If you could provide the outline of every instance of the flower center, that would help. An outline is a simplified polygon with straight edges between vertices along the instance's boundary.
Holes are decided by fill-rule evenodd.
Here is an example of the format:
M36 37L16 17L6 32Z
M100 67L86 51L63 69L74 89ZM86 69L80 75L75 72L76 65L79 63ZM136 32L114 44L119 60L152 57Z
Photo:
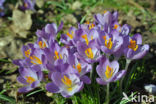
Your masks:
M70 38L73 39L73 35L74 33L75 32L71 31L72 34L69 33L69 31L66 35Z
M34 82L36 80L34 78L30 76L26 76L26 82L30 84Z
M88 40L87 34L80 36L84 39L85 39L86 44L88 45L89 41Z
M68 91L71 91L72 89L72 82L68 77L64 75L65 76L61 79L62 83L68 87L68 89L67 87Z
M90 26L89 24L89 30L90 30L95 27L95 24L91 24Z
M31 62L31 63L36 64L42 64L42 61L37 57L33 55L34 56L30 56Z
M79 73L80 73L82 69L81 66L81 64L79 62L75 68L75 65L73 65L74 70L76 67Z
M87 48L85 51L85 53L88 58L93 59L94 57L93 53L91 48Z
M104 15L107 11L108 10L104 10Z
M45 48L46 47L46 43L41 41L39 41L38 44L41 49Z
M59 53L55 50L54 54L55 53L54 59L56 60L60 58L62 59L63 58L61 54L59 56Z
M112 77L113 73L113 68L112 68L107 65L105 73L106 78L109 79Z
M128 45L128 48L130 48L135 51L138 49L138 44L137 46L136 41L131 39L130 41L130 45Z
M29 49L24 52L26 57L29 57L31 49Z
M116 23L114 26L114 29L117 29L118 27L118 25Z
M28 6L28 4L26 3L24 3L24 7L27 8Z
M106 40L106 36L103 36L103 38L105 41L105 45L108 49L112 49L113 43L111 40L111 38L108 39L110 40Z

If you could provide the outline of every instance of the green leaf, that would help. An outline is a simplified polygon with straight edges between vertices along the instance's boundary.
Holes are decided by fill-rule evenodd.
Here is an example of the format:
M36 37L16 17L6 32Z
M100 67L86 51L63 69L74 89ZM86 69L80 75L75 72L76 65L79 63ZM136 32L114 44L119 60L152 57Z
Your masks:
M2 99L2 100L10 102L12 104L16 104L16 103L15 99L12 98L8 96L4 95L0 95L0 99Z
M39 89L41 90L37 90L30 93L25 96L28 97L36 93L43 91L43 89Z

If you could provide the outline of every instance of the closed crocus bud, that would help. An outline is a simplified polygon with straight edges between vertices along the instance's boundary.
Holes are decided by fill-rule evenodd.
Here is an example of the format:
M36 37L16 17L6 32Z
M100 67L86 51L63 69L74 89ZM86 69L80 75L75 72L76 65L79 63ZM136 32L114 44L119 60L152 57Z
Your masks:
M97 72L99 76L100 77L96 79L97 83L102 84L100 85L105 85L111 82L114 82L118 80L125 75L126 71L124 70L119 71L119 63L116 61L114 61L110 62L109 59L108 59L104 57L102 57L99 64L96 69Z

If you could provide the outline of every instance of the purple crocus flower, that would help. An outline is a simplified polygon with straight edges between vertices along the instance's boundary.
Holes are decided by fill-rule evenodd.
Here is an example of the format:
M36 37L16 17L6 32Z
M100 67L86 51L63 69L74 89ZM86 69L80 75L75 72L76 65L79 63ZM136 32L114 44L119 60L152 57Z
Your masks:
M66 34L62 34L61 37L60 41L66 45L68 46L72 46L75 45L75 41L74 40L76 32L77 33L76 29L77 30L75 27L71 27L67 33Z
M46 65L47 69L52 70L56 64L57 65L59 63L62 63L60 62L61 60L63 64L64 63L68 62L67 61L68 55L69 54L67 48L65 47L60 47L58 43L56 41L52 42L52 40L49 45L49 48L45 48L44 51L44 53L48 62L47 63Z
M63 26L63 22L62 21L58 28L57 29L57 25L55 23L49 24L48 24L41 30L37 30L36 35L39 37L41 37L45 39L46 40L50 40L48 39L53 40L56 38L57 33L61 30Z
M53 74L52 72L51 78L53 82L49 83L46 85L46 89L50 92L55 93L62 93L60 94L64 97L69 97L75 94L75 93L80 91L83 87L83 83L84 82L80 81L79 77L75 74L65 74L58 72L54 72Z
M21 93L27 92L31 90L32 90L40 85L40 81L42 80L43 76L43 74L40 67L39 66L35 66L31 68L20 68L19 70L20 76L17 77L17 81L25 85L26 86L21 88L17 91Z
M23 0L23 4L24 5L20 6L20 9L24 11L27 10L34 10L34 5L35 7L36 0Z
M21 59L15 60L12 62L20 67L30 67L35 65L39 65L42 69L43 71L45 69L45 65L47 61L47 60L44 54L43 50L42 50L39 48L34 48L34 45L32 44L28 44L27 46L23 46L22 49L23 54L25 58L26 59Z
M5 1L6 0L0 0L0 17L4 16L4 9L3 5Z
M78 57L83 60L89 63L93 63L97 61L100 57L100 51L97 47L99 46L97 45L95 40L93 40L89 42L87 46L86 42L79 42L77 45Z
M118 31L113 31L113 34L109 34L103 31L101 31L99 37L99 42L98 42L102 51L107 54L112 54L118 51L122 45L123 44L123 40L122 36L120 36Z
M121 37L122 35L123 40L123 44L121 46L119 50L114 53L113 53L117 60L120 56L124 55L124 49L127 48L128 44L129 46L128 40L129 42L129 35L128 34L130 33L131 29L132 28L128 25L126 24L122 26L121 31L119 34Z
M140 34L136 34L132 37L129 37L129 43L128 41L129 44L125 50L124 51L124 55L125 55L127 59L134 60L135 59L139 59L146 55L146 54L149 50L149 45L148 44L142 45L142 36Z
M97 72L100 78L98 78L96 79L97 83L101 84L102 85L106 85L108 83L113 82L118 80L125 75L126 71L125 70L119 71L119 63L116 61L114 61L110 62L109 59L108 59L104 57L102 57L99 64L96 69Z
M82 60L78 58L76 53L74 54L70 54L68 58L68 62L77 72L80 77L80 78L84 83L89 84L91 83L90 77L89 79L88 76L84 75L89 72L90 72L92 68L91 64L89 64Z

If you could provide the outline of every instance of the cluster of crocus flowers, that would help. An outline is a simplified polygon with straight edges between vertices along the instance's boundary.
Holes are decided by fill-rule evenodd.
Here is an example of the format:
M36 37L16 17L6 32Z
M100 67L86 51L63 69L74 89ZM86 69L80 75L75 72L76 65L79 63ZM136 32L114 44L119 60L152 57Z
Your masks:
M99 76L100 77L96 79L98 83L102 85L106 85L110 83L110 82L114 82L118 80L126 74L126 70L119 70L119 66L118 60L121 56L125 56L125 58L129 60L140 59L146 54L149 49L149 45L142 45L142 39L140 34L135 34L133 37L129 36L130 31L131 27L126 24L122 26L118 23L118 13L116 12L112 13L108 11L104 11L104 14L95 14L95 22L91 23L87 21L86 23L82 24L78 24L78 27L71 27L67 33L62 34L60 38L60 42L57 41L56 38L59 31L62 30L63 25L62 21L58 28L55 23L47 24L42 30L37 30L36 34L38 38L34 44L30 43L23 46L22 51L25 58L23 59L14 60L13 63L19 66L20 75L17 79L19 82L25 85L25 87L19 89L19 92L27 92L40 85L40 82L44 81L43 78L43 71L48 71L49 77L50 82L45 86L46 90L53 93L61 93L65 97L69 97L83 89L84 84L91 84L91 79L86 75L93 70L96 70ZM100 64L94 69L92 67L95 62ZM114 56L114 60L110 62L109 55ZM62 42L63 46L58 43ZM96 74L95 72L91 74Z

